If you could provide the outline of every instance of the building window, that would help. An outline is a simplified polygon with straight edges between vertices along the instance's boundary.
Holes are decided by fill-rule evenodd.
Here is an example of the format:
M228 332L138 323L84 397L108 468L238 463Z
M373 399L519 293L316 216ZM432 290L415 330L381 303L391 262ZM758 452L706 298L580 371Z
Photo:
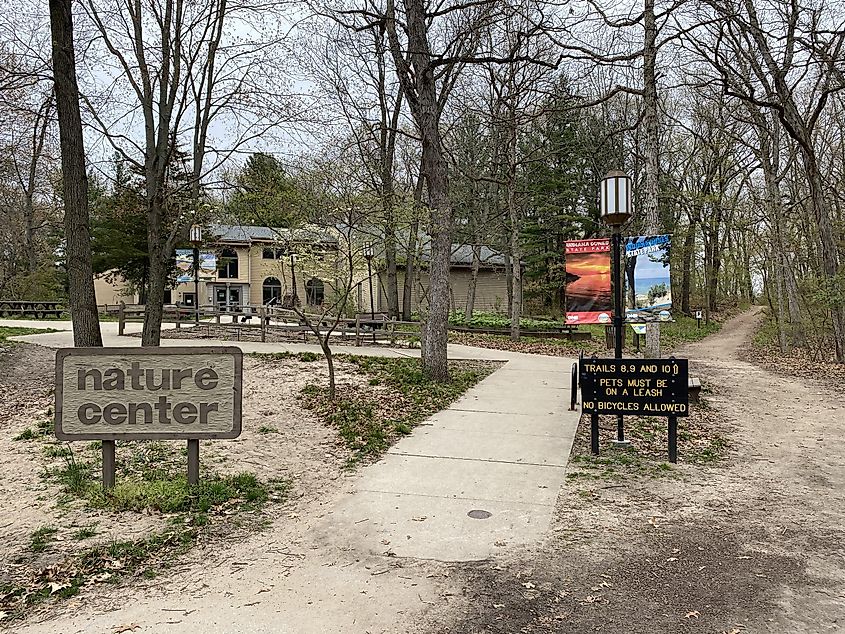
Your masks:
M282 285L278 278L273 277L269 277L264 280L262 287L262 292L263 304L276 304L281 302L282 296Z
M225 279L233 279L238 278L238 257L237 252L231 249L223 249L221 253L218 268L218 278Z
M324 284L322 280L314 277L309 280L305 283L306 297L306 301L309 306L318 306L322 304L324 300Z
M184 305L193 307L195 304L195 293L182 293L182 300Z
M282 259L285 255L284 249L262 248L262 259Z

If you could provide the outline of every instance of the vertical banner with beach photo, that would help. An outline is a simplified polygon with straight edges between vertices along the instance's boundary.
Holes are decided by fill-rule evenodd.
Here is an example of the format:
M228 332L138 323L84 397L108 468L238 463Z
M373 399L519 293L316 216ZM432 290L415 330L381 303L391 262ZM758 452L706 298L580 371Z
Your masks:
M565 246L566 258L566 323L571 324L606 324L611 322L612 315L611 267L610 239L598 239L567 241Z
M179 283L183 283L191 281L194 279L193 271L194 266L193 261L193 253L192 249L176 249L176 266L177 274L176 281Z
M193 249L176 249L176 283L182 283L191 282L194 278L194 272ZM199 252L199 278L203 280L208 280L216 275L217 263L216 254L212 252Z
M672 305L670 270L670 235L658 235L656 236L633 236L625 238L626 313L652 313L657 316L670 310Z

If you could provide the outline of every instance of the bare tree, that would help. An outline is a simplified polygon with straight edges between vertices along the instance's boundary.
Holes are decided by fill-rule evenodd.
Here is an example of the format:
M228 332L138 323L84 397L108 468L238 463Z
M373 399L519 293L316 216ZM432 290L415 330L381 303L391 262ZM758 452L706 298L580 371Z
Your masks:
M437 381L448 381L447 349L450 296L449 276L451 260L453 210L450 198L448 172L440 119L460 72L467 64L484 63L508 64L524 58L516 51L508 51L504 56L482 48L480 34L509 10L506 6L493 0L432 6L421 0L404 0L398 7L395 0L387 0L382 7L372 3L348 13L351 28L379 28L385 30L396 73L415 123L420 140L422 172L426 181L430 214L428 231L431 241L429 303L423 326L422 356L424 372ZM543 25L532 25L531 33L543 31Z
M117 81L104 87L96 69L91 71L92 88L85 98L95 127L128 164L143 175L147 210L147 233L150 262L142 345L159 345L165 285L174 247L183 235L186 224L197 219L201 204L202 180L247 142L260 138L287 117L286 98L267 69L274 61L270 51L275 42L254 34L249 20L259 14L263 5L248 2L230 3L226 0L202 0L199 4L182 0L121 0L118 7L96 0L86 0L82 3L109 62L98 66L100 77L105 67ZM175 183L171 170L184 153L190 176L187 183ZM228 123L231 131L224 143L211 145L211 126ZM137 116L143 125L140 133L125 123ZM190 204L186 204L185 190L190 194ZM232 35L240 29L249 35Z
M315 25L311 57L307 62L308 70L329 97L329 111L338 113L356 147L360 162L366 170L370 187L380 203L379 236L372 236L384 244L387 311L392 318L399 318L399 301L397 267L397 235L401 225L397 207L397 140L402 132L400 128L404 96L402 87L395 76L384 30L375 27L359 30L350 30L343 27L343 16L327 12L334 17L328 24L324 20Z
M65 258L67 262L69 295L69 305L73 323L74 341L75 346L103 346L94 289L88 202L88 186L76 70L74 46L74 31L71 0L50 0L49 5L53 47L53 72L61 148L65 237Z
M834 30L824 41L819 37L820 9L802 5L795 1L774 0L761 4L748 0L737 0L730 2L708 2L718 20L711 29L713 46L709 60L718 73L725 94L774 112L785 131L798 146L808 187L812 211L817 228L822 273L832 285L839 275L839 258L825 183L814 141L816 126L832 95L845 87L839 80L836 67L828 62L839 57L845 42L845 29ZM829 308L832 325L836 360L845 363L845 308L841 301L833 300Z

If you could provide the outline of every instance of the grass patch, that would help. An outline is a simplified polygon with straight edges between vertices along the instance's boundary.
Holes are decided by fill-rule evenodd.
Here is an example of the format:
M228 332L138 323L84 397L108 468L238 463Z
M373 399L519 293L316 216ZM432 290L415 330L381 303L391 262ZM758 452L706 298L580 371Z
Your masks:
M321 353L313 352L298 352L283 351L272 353L251 353L251 356L260 359L273 361L286 360L295 360L303 362L315 362L325 360L325 356Z
M71 450L70 455L64 456L64 465L56 470L48 472L48 476L53 476L62 485L62 489L65 494L78 497L86 497L89 490L95 485L93 481L93 476L95 464L89 461L78 461Z
M18 435L13 437L12 441L26 441L39 439L52 434L53 430L53 421L49 419L42 419L36 423L35 428L27 428Z
M267 501L281 501L290 490L291 482L286 479L260 481L252 472L228 475L204 474L198 485L189 485L183 473L185 461L178 457L178 452L162 443L128 442L121 446L124 461L119 463L115 488L104 492L98 477L99 465L96 460L79 459L71 452L63 456L64 464L44 474L60 484L65 499L79 499L90 507L125 512L163 513L169 516L165 529L138 539L97 545L66 557L61 561L0 588L0 611L14 618L24 615L28 606L51 597L65 598L76 594L82 585L92 582L114 582L136 574L150 579L156 576L156 568L168 566L173 557L189 549L201 535L224 523L229 527L261 528L264 524L260 516L254 515ZM44 551L58 529L44 526L33 533L30 542L31 551ZM97 535L96 524L88 524L70 535L75 541L82 541ZM178 463L180 471L175 473L172 466Z
M168 468L143 469L127 476L124 469L118 472L114 488L105 492L96 476L97 466L93 461L77 460L72 452L65 457L64 465L48 474L59 482L66 495L82 499L94 508L106 508L117 511L155 511L168 514L204 514L214 509L234 507L242 511L254 510L269 499L271 493L279 494L285 492L288 486L287 481L260 482L254 474L242 473L231 475L205 474L197 485L191 486L184 475L174 473Z
M206 514L213 509L236 506L239 510L253 510L269 499L268 487L249 472L226 476L214 475L205 477L195 486L188 485L185 477L150 480L119 480L112 491L105 493L100 489L91 499L94 504L116 510L130 510L137 511L152 510L164 513L186 513L190 515Z
M30 549L34 552L43 552L47 547L50 542L54 541L55 535L58 531L55 527L45 526L34 531L30 537Z
M261 425L258 430L258 433L263 434L275 434L280 432L276 427Z
M612 352L607 349L605 341L605 327L601 325L579 325L578 330L592 334L592 339L579 341L564 339L539 338L531 335L532 328L527 327L518 341L513 341L507 336L449 331L449 342L454 343L510 351L557 356L576 357L582 350L585 355L612 356ZM673 313L673 322L660 322L661 353L667 355L680 346L700 340L719 331L724 321L735 314L742 307L738 306L714 316L709 324L702 323L700 329L696 319L679 313ZM624 353L628 355L636 355L633 331L626 325ZM559 322L541 322L549 326L560 326ZM522 319L521 328L523 323L532 324L531 320ZM641 350L644 346L644 339L641 337ZM509 320L500 318L509 325Z
M93 537L97 535L97 529L96 531L97 524L95 523L83 527L73 533L71 536L74 540L81 541Z
M492 372L496 366L489 363L455 361L450 363L450 383L439 383L428 379L423 372L419 359L367 357L342 354L335 356L338 362L348 364L367 377L368 386L379 388L375 390L339 385L337 396L334 401L329 400L327 388L310 384L303 389L302 396L304 406L315 411L325 423L337 429L346 446L352 451L348 466L353 466L363 460L377 458L400 436L410 433L414 427L432 414L446 407L472 386Z
M57 329L47 328L12 327L10 326L0 326L0 343L12 344L16 342L7 341L9 337L21 336L35 334L43 334L57 332Z
M117 582L124 578L139 574L147 578L155 577L155 566L166 567L173 555L183 552L191 546L198 535L198 528L175 524L168 530L152 534L140 539L128 541L115 541L86 549L78 554L69 556L60 562L42 569L22 583L0 586L0 611L5 612L7 620L25 616L27 608L51 597L66 598L76 595L81 587L87 583Z
M26 428L25 430L13 438L13 441L26 441L35 439L41 436L30 428Z
M602 479L620 480L631 477L652 477L673 476L682 472L678 467L668 462L668 419L663 417L625 417L625 436L631 443L630 447L617 447L612 442L616 437L616 416L600 416L600 453L597 457L590 452L590 416L583 416L580 422L570 461L573 468L566 473L569 481L574 483ZM681 464L704 466L717 466L723 462L732 447L726 432L726 424L714 411L693 405L690 416L678 418L678 459Z
M43 447L43 452L46 458L55 458L59 457L66 458L72 456L72 451L69 445L57 443L51 443Z

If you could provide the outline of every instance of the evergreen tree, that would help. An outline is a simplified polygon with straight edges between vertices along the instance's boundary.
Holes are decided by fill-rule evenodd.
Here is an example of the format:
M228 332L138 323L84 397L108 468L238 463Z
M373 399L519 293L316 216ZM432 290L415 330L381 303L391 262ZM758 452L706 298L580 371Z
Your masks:
M246 164L234 179L234 191L225 207L225 211L235 220L244 224L255 224L286 228L295 226L303 220L303 206L297 185L277 158L268 154L259 152L251 155Z

